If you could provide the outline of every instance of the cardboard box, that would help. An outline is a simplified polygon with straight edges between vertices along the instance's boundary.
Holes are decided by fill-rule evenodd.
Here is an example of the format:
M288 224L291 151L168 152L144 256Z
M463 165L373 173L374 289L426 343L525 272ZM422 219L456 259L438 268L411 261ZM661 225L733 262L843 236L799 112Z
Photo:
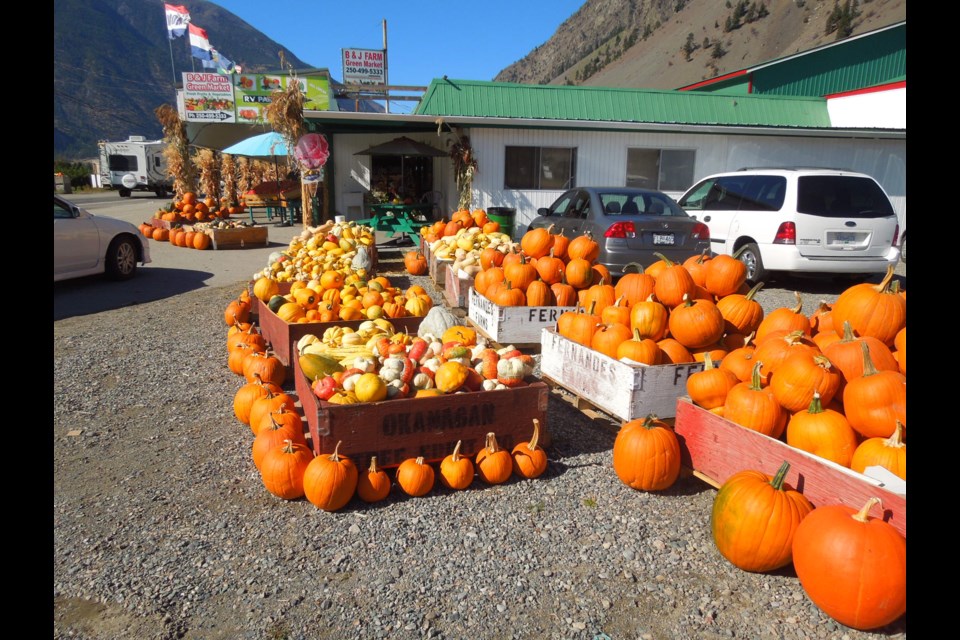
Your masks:
M505 307L496 304L477 292L471 284L468 291L468 319L481 335L502 345L531 346L539 348L541 344L541 329L548 327L555 327L561 313L575 309L575 307L531 307L527 306Z
M560 335L554 326L541 329L541 375L579 396L603 411L624 421L640 419L652 413L663 419L675 416L677 398L686 395L686 382L690 375L704 369L703 362L652 366L626 364Z
M257 311L259 326L261 332L283 364L291 370L299 355L297 351L297 342L305 335L312 334L321 338L325 330L331 327L338 326L350 327L356 329L365 320L309 323L289 323L282 320L261 301L257 299ZM388 319L398 332L416 334L423 317L418 315L400 318Z
M466 308L468 304L468 291L473 285L474 279L471 277L462 277L454 273L452 263L444 268L447 272L444 279L444 297L448 306Z
M732 474L745 470L756 470L773 476L785 460L790 466L785 482L806 496L814 506L841 504L860 510L872 496L880 498L885 519L906 537L906 495L904 482L902 492L892 490L880 480L853 471L835 463L790 446L786 443L738 425L694 404L686 395L677 399L674 427L681 445L682 463L711 484L719 488ZM877 517L881 514L878 506L870 514Z
M533 433L533 419L539 420L542 446L547 449L550 439L546 418L549 389L543 382L534 380L525 387L501 390L461 393L432 397L395 399L380 402L342 405L329 403L316 397L310 388L310 383L296 361L294 368L296 392L306 418L315 455L330 454L341 440L339 452L348 456L362 469L369 465L370 456L377 455L378 464L386 468L398 466L404 459L422 456L429 462L439 462L453 451L457 441L461 441L460 454L472 457L483 447L486 434L493 431L500 447L508 450L517 444L529 440Z

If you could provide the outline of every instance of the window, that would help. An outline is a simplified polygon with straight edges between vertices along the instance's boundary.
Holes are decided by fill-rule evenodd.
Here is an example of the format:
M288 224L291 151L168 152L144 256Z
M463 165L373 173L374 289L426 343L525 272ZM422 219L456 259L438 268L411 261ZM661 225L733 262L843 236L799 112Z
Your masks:
M685 201L679 203L688 210L777 211L783 207L786 188L786 179L781 176L755 175L740 175L738 176L723 176L705 181L689 194Z
M683 191L693 182L694 174L695 151L676 149L653 149L629 148L627 156L627 167L626 186L654 189L664 191Z
M509 189L565 189L575 186L576 160L576 148L544 147L520 147L506 146L505 151L505 165L504 188Z
M131 171L138 172L138 162L136 156L128 155L110 155L108 162L110 171L120 171L124 172Z
M797 210L802 213L831 217L882 217L894 214L892 205L880 186L873 179L851 176L800 176L798 180L798 195Z

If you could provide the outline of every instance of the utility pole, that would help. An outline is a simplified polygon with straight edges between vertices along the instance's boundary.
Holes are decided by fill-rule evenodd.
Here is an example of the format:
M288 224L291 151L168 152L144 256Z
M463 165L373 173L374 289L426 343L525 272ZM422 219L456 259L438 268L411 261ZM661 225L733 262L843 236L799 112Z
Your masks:
M388 77L388 67L387 44L387 23L386 19L383 19L383 39L384 61L384 87L386 99L385 102L385 110L388 115L390 112L389 86Z

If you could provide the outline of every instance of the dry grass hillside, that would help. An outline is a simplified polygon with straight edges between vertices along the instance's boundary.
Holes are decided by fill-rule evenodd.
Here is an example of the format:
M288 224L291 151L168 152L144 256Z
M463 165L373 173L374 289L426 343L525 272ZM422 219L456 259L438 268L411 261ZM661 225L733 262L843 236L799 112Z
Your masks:
M673 89L760 63L807 50L836 41L836 33L826 34L827 21L836 4L833 0L765 0L751 4L756 8L763 4L768 14L733 30L724 30L738 3L709 0L588 0L550 39L527 56L498 74L497 81L543 84L566 84L663 89ZM853 4L859 14L853 19L851 35L860 34L906 20L906 0L862 0ZM684 49L689 41L693 45L688 58ZM716 57L717 41L724 54Z

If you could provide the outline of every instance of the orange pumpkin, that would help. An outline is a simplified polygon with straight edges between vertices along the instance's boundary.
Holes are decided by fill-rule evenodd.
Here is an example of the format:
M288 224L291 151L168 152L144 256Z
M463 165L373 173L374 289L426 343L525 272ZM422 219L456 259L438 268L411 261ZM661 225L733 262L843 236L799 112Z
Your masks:
M613 466L617 475L623 483L637 490L654 491L666 489L673 485L679 476L681 463L679 442L676 435L672 429L653 415L623 423L616 437L613 448Z

